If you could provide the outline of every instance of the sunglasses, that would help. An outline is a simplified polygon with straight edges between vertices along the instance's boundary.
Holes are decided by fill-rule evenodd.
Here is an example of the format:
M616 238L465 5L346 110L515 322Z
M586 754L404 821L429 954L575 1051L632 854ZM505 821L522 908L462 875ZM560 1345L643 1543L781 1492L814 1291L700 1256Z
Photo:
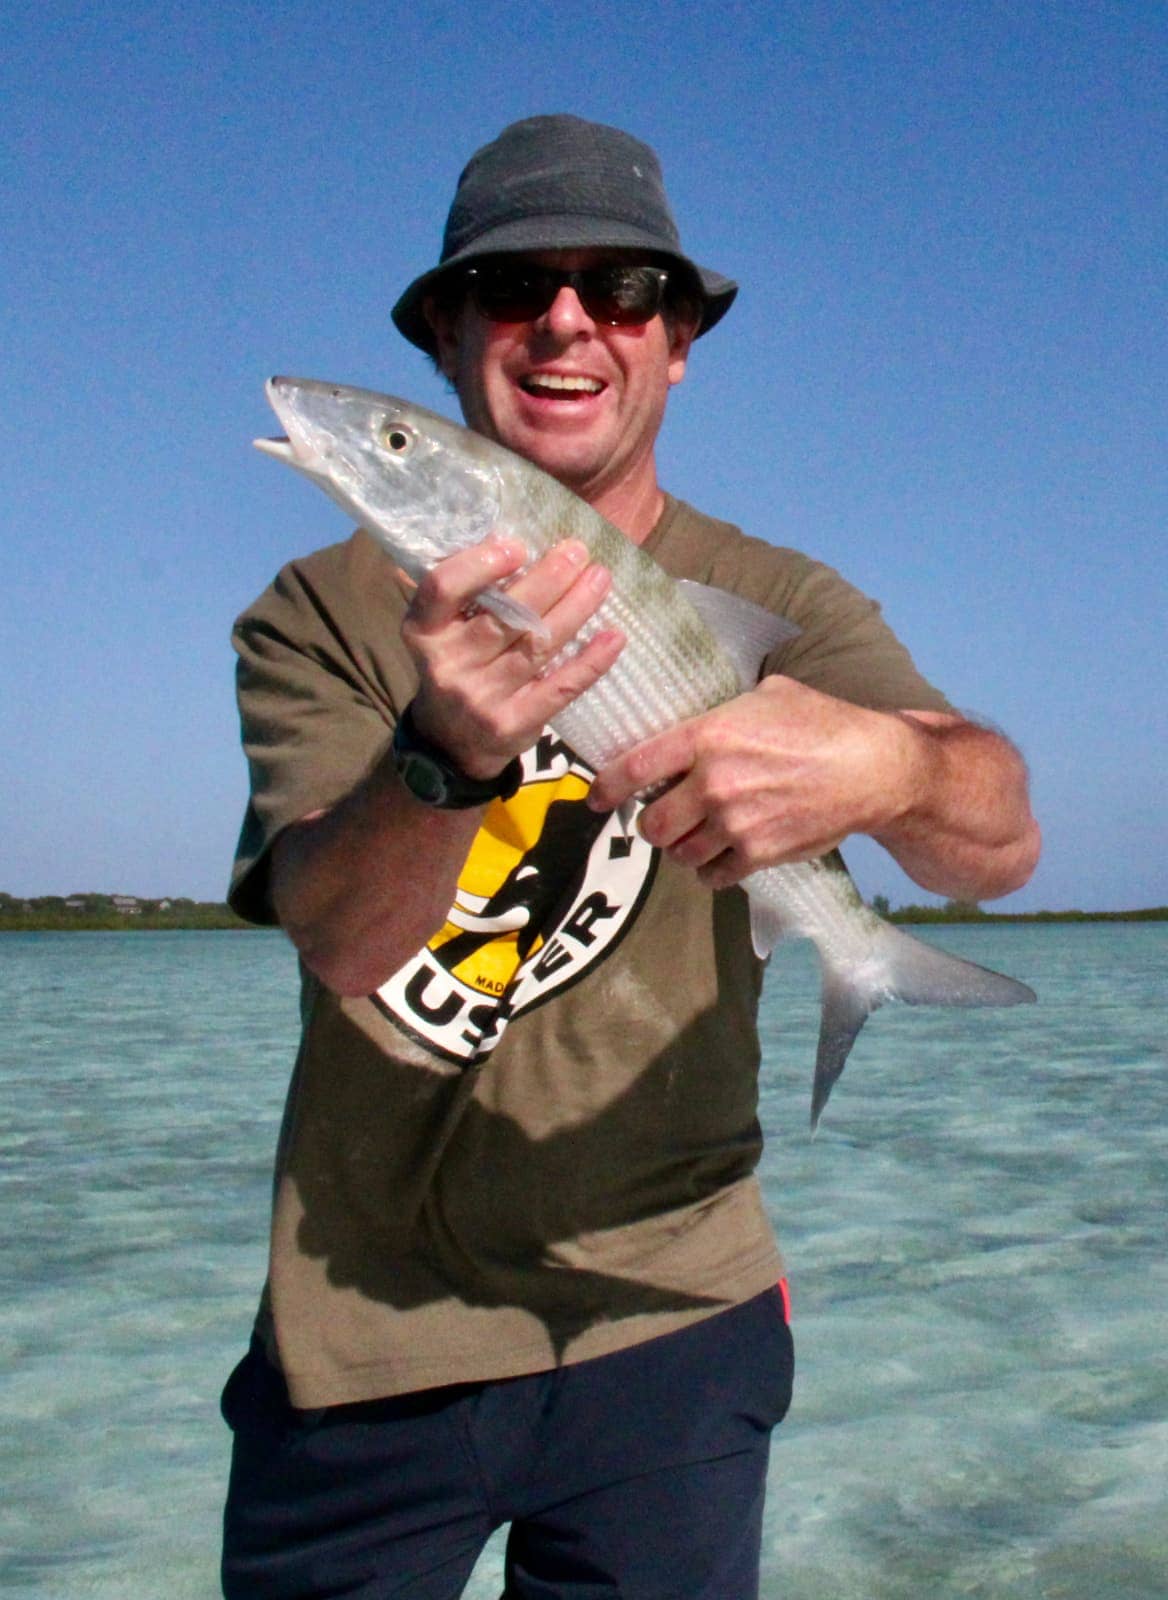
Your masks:
M621 263L603 264L578 270L563 270L518 260L501 260L468 269L465 281L473 304L482 316L494 322L523 322L536 320L548 311L562 287L571 286L591 320L609 326L636 326L648 323L659 313L664 301L668 272L656 266Z

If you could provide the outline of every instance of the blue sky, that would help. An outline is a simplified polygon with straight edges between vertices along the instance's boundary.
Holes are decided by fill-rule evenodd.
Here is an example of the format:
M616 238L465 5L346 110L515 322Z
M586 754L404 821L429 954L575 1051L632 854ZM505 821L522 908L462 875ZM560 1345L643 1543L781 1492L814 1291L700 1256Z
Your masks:
M434 261L452 187L468 154L515 117L560 109L624 125L657 147L689 252L743 284L736 309L698 348L673 402L660 454L665 484L704 509L829 561L879 599L925 671L959 705L1005 728L1025 750L1048 843L1036 880L1006 907L1123 907L1168 902L1164 609L1168 593L1165 446L1168 14L1159 0L664 4L277 4L95 7L48 2L10 17L0 60L0 249L2 413L0 417L0 733L8 774L0 792L0 889L23 894L100 889L221 897L246 792L232 694L229 623L285 560L346 533L329 502L249 448L273 428L261 384L274 370L371 385L451 410L429 366L391 327L388 309L405 282ZM874 848L851 852L864 891L925 900Z

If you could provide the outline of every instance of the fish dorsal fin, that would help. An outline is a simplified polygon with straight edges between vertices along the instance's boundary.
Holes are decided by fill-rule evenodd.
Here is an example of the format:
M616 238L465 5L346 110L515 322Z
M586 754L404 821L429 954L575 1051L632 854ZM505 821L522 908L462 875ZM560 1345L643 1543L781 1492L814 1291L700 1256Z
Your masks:
M801 631L796 625L753 603L722 589L691 580L681 579L678 585L684 596L714 635L734 666L744 692L757 684L761 667L767 655L780 644L797 636Z

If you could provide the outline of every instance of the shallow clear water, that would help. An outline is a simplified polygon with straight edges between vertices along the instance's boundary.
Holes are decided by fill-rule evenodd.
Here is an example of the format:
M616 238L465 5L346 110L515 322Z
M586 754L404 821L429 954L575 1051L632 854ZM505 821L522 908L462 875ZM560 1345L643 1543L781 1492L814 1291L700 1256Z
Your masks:
M973 1596L991 1600L1164 1600L1168 1590L1168 1367L1162 1354L1168 1284L1162 1241L1168 1185L1167 925L929 929L927 937L1033 983L1041 1005L1008 1012L883 1011L864 1032L814 1142L805 1134L817 1007L810 951L783 951L767 980L762 1118L769 1140L762 1177L793 1280L799 1370L793 1411L776 1436L765 1538L763 1595L788 1600L895 1600ZM271 1158L296 1029L294 961L277 933L4 935L0 940L0 1192L6 1202L0 1248L0 1591L55 1600L213 1600L228 1437L217 1416L218 1388L245 1343L262 1274ZM479 1562L468 1600L499 1596L499 1540Z

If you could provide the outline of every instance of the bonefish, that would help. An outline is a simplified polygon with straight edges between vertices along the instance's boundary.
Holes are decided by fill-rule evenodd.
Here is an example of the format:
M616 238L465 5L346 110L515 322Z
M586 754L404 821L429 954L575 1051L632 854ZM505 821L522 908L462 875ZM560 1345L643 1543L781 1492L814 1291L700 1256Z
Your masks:
M444 558L499 531L523 541L532 561L565 538L577 538L612 575L611 591L574 642L576 648L601 628L620 628L627 641L609 672L551 720L556 732L594 772L640 741L753 687L766 654L797 631L790 623L723 591L674 580L655 561L567 488L518 455L444 418L391 396L323 382L277 377L267 383L267 396L288 437L255 443L321 486L415 580ZM754 947L763 958L783 937L807 937L816 945L821 967L823 1004L810 1110L814 1129L865 1018L886 1001L961 1006L1011 1005L1035 1000L1027 985L936 949L886 923L864 904L837 855L816 861L773 866L745 877ZM511 626L539 633L543 622L502 588L489 588L477 600Z

